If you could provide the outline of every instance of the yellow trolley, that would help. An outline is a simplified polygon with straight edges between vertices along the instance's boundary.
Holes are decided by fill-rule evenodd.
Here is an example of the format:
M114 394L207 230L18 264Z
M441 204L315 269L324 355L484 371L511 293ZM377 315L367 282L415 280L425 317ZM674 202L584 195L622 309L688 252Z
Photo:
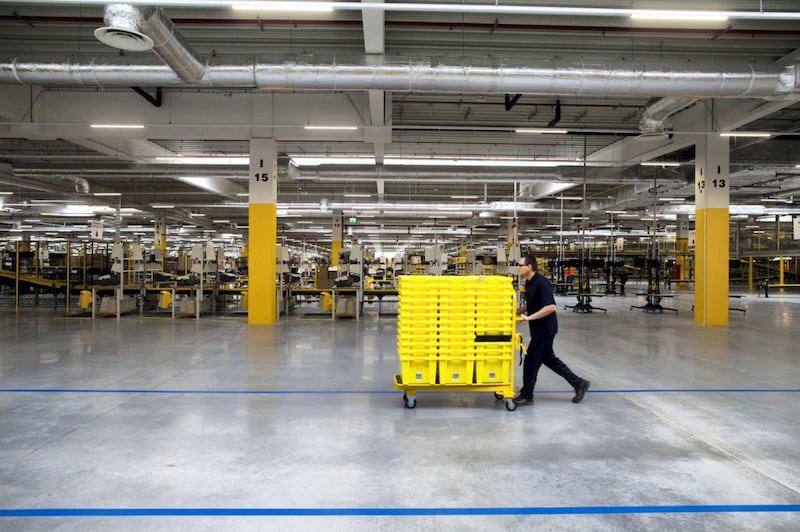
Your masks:
M398 277L399 298L398 311L398 349L400 372L394 379L395 389L404 391L404 405L408 408L416 407L416 391L450 391L493 392L497 400L505 399L507 411L516 410L514 400L514 354L521 345L521 335L516 332L516 295L511 278L502 276L466 276L452 277L414 275Z

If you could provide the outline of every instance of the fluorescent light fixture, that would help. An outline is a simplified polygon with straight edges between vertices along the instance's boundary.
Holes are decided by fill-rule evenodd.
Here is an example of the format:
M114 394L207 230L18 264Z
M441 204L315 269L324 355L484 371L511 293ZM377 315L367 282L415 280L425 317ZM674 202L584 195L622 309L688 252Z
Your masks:
M103 196L109 197L114 196L121 196L121 193L115 192L97 192L93 193L93 195L98 197Z
M720 137L747 137L766 138L771 137L771 134L766 132L759 132L755 131L751 132L739 131L735 131L733 132L724 132L720 133Z
M204 213L189 213L189 216L192 217L204 217L207 215Z
M303 128L306 130L320 130L341 131L353 131L359 128L356 126L319 126L307 125Z
M488 166L495 167L548 167L571 166L579 166L583 163L577 161L557 160L534 160L512 159L450 159L428 158L385 158L384 165L389 166L443 166L476 167Z
M787 199L775 198L761 198L760 201L762 202L783 203L787 203Z
M251 195L248 193L236 193L236 196L241 197L248 197Z
M173 205L163 204L155 204L151 205L152 208L163 209L172 209L176 206Z
M681 163L677 162L659 162L649 161L647 162L641 162L640 164L641 166L664 167L679 167Z
M245 1L243 2L236 2L231 4L232 10L254 11L252 10L267 11L298 12L333 12L333 7L330 2L300 2L296 1L292 2L286 1Z
M478 195L451 195L450 198L453 199L460 199L465 200L469 199L471 200L478 199Z
M158 5L166 7L184 7L188 6L219 7L230 6L235 9L252 9L287 11L323 11L338 10L389 12L438 12L481 13L509 15L544 15L622 17L649 13L655 10L623 8L575 7L522 5L501 5L497 2L488 2L479 4L420 2L398 2L394 3L373 1L314 1L310 2L270 1L251 1L195 0L159 0ZM800 11L768 11L760 10L736 11L656 10L667 15L719 17L760 20L800 20ZM108 0L83 0L82 4L95 5L106 5ZM133 3L142 4L141 0Z
M538 134L564 134L568 133L568 130L564 129L542 128L521 128L513 130L517 133Z
M230 220L225 219L222 219L218 220L212 220L212 223L230 223Z
M12 195L15 193L8 191L0 191L0 195ZM799 164L798 166L800 166Z
M365 198L371 198L372 196L371 194L365 193L344 193L343 195L344 197Z
M90 127L100 129L144 129L145 126L140 124L91 124Z
M314 156L292 156L291 161L297 166L309 166L332 165L376 165L374 157L336 157Z
M659 201L676 202L681 202L685 201L685 198L671 197L662 197L657 199L661 200Z
M329 7L336 10L369 10L384 11L429 12L485 13L511 15L517 14L528 15L598 16L608 17L632 16L638 14L662 13L666 16L692 16L761 19L800 19L800 12L734 11L651 10L624 8L574 7L515 5L500 5L496 2L481 4L472 4L456 3L452 4L399 2L395 3L372 2L368 1L360 2L313 2L315 8ZM308 5L296 2L259 2L267 6L289 6ZM164 0L158 5L168 5L172 2L185 2L185 0ZM246 6L257 5L257 2L240 2ZM93 0L100 4L100 0Z
M183 165L213 165L236 166L247 166L250 162L249 156L235 156L231 157L219 156L193 156L187 157L177 156L175 157L155 157L155 161L159 163Z
M678 21L685 21L689 22L693 21L702 22L723 22L728 19L728 15L722 12L681 10L651 10L638 9L632 10L631 19L636 20Z

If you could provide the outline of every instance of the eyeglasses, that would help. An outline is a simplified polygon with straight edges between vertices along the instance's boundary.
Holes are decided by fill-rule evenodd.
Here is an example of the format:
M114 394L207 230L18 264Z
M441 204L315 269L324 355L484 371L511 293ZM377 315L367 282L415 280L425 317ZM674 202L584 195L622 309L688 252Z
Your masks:
M517 263L517 267L521 267L528 266L528 264L522 263Z

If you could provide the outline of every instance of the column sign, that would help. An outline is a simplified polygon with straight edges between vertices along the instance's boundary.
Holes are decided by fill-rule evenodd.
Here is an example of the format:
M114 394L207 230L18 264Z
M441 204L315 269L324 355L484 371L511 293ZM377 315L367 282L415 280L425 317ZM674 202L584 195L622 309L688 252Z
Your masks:
M333 220L333 233L332 240L340 242L343 240L342 219L342 215L341 211L334 211Z
M793 219L793 239L796 240L800 240L800 216L795 216Z
M103 236L103 220L91 220L90 225L90 230L91 240L102 240Z
M726 174L718 172L707 174L701 170L700 175L696 177L695 188L697 206L700 208L727 208L729 205L729 186Z
M699 149L695 166L695 193L697 209L714 208L729 209L729 184L728 139L707 135L699 145L704 149Z
M677 214L676 239L688 239L690 229L689 218L689 214Z
M277 203L277 184L276 175L277 171L276 144L273 139L250 139L250 160L249 199L250 203Z

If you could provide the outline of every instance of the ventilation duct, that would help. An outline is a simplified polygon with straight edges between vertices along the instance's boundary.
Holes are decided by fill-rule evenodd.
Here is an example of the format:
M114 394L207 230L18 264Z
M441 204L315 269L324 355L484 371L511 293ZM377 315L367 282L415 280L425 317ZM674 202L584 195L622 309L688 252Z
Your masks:
M289 163L285 177L295 181L366 182L374 182L381 180L388 182L404 182L413 181L429 183L438 182L544 183L555 183L572 186L575 182L581 182L585 176L594 184L615 184L640 182L643 178L651 181L655 177L662 183L685 184L688 178L683 176L678 172L655 168L648 168L644 176L640 166L634 166L622 172L616 167L571 167L540 171L533 171L528 168L516 169L512 168L494 169L487 167L461 168L454 170L437 167L416 167L408 169L389 167L368 168L363 166L345 167L309 167L299 168Z
M80 177L70 176L59 176L58 179L61 180L66 181L73 184L75 188L75 192L77 193L90 194L90 186L89 182L85 179Z
M17 58L0 63L0 83L51 86L127 87L192 86L281 90L379 90L405 92L523 93L540 95L626 97L679 96L730 98L794 98L798 89L797 66L788 66L738 64L725 66L712 62L696 64L689 71L684 64L678 65L616 62L591 64L542 60L516 66L509 62L491 66L435 64L411 59L392 58L381 64L367 64L365 59L349 63L336 59L301 62L296 60L268 63L253 60L239 64L208 65L204 76L188 80L177 79L175 73L195 70L176 66L174 72L164 66L151 63L132 64L128 58L104 58L94 57L83 63L31 62ZM175 47L174 55L203 68L190 53L180 54Z
M110 4L105 6L104 19L105 26L95 30L94 35L100 41L109 46L128 51L145 51L153 48L153 40L140 31L142 14L135 6L120 4Z
M191 83L201 81L207 69L199 60L193 50L160 7L144 7L140 9L135 6L124 4L110 4L105 6L104 19L106 26L98 29L94 32L97 39L110 46L129 51L142 51L152 49L183 81Z
M665 138L667 134L665 130L665 124L669 116L687 107L695 102L697 98L689 97L666 97L658 100L648 106L643 113L639 126L641 133L638 138L645 140L656 140Z

